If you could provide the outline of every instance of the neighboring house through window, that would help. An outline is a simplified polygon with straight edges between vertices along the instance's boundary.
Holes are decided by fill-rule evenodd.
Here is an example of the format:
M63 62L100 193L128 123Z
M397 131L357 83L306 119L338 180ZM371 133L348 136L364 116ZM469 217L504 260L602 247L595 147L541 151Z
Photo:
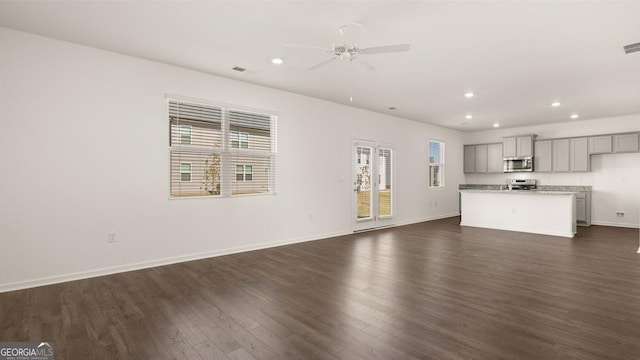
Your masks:
M191 144L192 129L192 125L180 125L180 143L183 144Z
M186 182L190 182L191 180L191 164L189 163L180 163L180 181Z
M444 157L444 142L429 140L429 187L437 188L440 187L444 187L444 164L445 166Z
M249 148L249 134L245 132L231 131L231 147L234 148L241 148L245 149Z
M251 165L236 165L236 180L239 181L252 181L253 177L253 170Z
M270 112L220 104L168 95L169 144L170 156L170 197L227 196L254 194L271 194L275 192L276 154L276 126L277 116Z

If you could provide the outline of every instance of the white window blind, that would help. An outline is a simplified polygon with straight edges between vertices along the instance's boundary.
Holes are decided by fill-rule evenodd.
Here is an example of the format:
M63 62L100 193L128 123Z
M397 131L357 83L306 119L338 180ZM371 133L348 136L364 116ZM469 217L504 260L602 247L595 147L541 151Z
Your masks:
M442 142L430 140L429 143L429 187L444 187L444 143Z
M257 194L270 194L275 192L276 136L276 114L233 106L234 107L172 97L168 98L170 161L170 197L226 196ZM185 170L188 163L190 172Z

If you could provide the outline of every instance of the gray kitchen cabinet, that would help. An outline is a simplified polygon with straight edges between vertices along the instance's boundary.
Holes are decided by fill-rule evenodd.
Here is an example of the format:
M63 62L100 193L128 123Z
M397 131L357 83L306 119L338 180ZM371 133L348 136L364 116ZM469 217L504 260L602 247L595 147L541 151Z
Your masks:
M553 167L553 172L568 172L570 168L570 161L569 150L570 148L569 139L558 139L552 141Z
M475 173L475 145L464 145L464 173Z
M504 138L503 143L503 157L516 157L517 155L517 142L516 137L511 137L507 138Z
M587 223L587 209L586 194L583 192L581 192L576 194L576 219L578 223Z
M503 173L503 143L495 143L493 144L464 145L463 157L464 156L463 162L464 172L465 174L478 173Z
M586 187L581 187L576 195L576 220L578 225L585 226L591 226L591 190Z
M589 171L589 165L588 138L558 139L552 140L552 172L584 172Z
M487 145L475 145L475 173L487 173Z
M534 148L534 172L552 172L552 158L553 160L552 151L552 140L545 140L541 141L536 141Z
M517 152L517 156L521 157L526 156L533 156L533 140L532 136L519 136L516 138Z
M612 152L612 135L605 135L603 136L594 136L588 138L588 142L589 154L603 154Z
M631 133L629 134L621 134L613 135L613 151L617 153L624 152L639 152L639 133Z
M503 139L503 157L520 157L533 156L533 135L524 135L526 136L507 137Z
M497 143L495 144L487 144L487 173L503 173L503 143Z
M569 140L570 146L570 172L589 172L589 165L590 161L588 149L588 138L584 137L585 138L573 138Z

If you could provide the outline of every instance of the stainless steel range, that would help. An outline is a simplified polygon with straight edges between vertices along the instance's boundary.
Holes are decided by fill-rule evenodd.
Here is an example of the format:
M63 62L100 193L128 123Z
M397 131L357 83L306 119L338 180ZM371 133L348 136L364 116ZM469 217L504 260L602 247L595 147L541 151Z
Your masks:
M536 185L537 181L534 179L508 179L507 181L508 189L511 190L535 190L537 186Z

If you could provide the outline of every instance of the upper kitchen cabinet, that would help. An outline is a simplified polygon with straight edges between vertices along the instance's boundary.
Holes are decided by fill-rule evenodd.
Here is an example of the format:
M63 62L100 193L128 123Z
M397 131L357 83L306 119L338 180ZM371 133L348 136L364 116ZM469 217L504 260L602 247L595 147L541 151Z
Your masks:
M553 168L553 172L569 172L569 158L570 160L569 152L569 139L558 139L552 141Z
M487 171L487 145L476 145L475 148L475 172L478 173L486 173Z
M621 134L613 135L613 151L617 153L624 152L639 152L639 133L631 133L629 134Z
M552 157L553 159L552 172L585 172L589 171L589 165L588 138L558 139L552 140Z
M588 172L590 167L589 155L588 148L588 138L571 138L570 141L570 171L575 172Z
M553 159L552 150L552 140L544 140L542 141L536 141L534 148L534 171L539 172L552 172L552 163Z
M507 137L503 139L503 157L524 157L533 156L533 143L534 135L524 135L526 136Z
M503 173L503 143L497 143L495 144L487 144L487 173Z
M503 173L503 156L502 143L496 143L493 144L464 145L464 173L468 174L473 173Z
M612 135L605 135L603 136L594 136L588 138L588 148L589 154L604 154L612 152Z
M475 173L475 145L464 145L464 173Z

